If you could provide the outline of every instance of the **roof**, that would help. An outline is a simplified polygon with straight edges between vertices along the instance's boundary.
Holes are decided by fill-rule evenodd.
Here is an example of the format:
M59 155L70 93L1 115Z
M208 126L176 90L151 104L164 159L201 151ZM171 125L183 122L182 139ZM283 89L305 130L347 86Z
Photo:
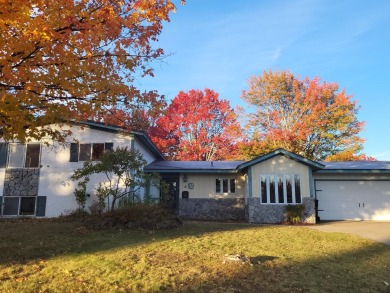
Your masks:
M258 157L250 161L248 161L244 163L239 166L239 170L259 163L267 160L278 155L282 155L288 158L293 160L310 167L314 170L319 170L325 167L324 166L323 164L312 160L307 159L301 156L288 151L284 149L281 148L266 154Z
M341 162L320 162L326 167L323 169L316 172L318 173L390 173L390 161L345 161Z
M122 127L110 125L103 124L103 123L88 121L81 121L83 122L74 123L77 124L84 125L92 129L95 129L108 132L112 132L116 133L123 132L135 137L155 156L160 160L165 160L162 154L157 148L147 135L142 132L133 131L129 131Z
M249 161L178 161L174 161L154 162L145 167L144 170L148 172L172 173L176 172L187 173L236 173L250 166L267 160L278 155L283 155L298 162L311 167L315 170L319 170L325 166L323 164L309 160L303 157L287 151L283 149L277 149L277 150Z
M235 173L239 171L237 167L246 161L156 161L146 166L144 169L146 171L169 173L179 172L186 173Z

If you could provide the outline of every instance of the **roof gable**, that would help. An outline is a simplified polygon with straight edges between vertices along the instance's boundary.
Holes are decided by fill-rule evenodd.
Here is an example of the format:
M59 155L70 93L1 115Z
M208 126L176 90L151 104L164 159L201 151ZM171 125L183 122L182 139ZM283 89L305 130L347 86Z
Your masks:
M130 131L118 126L106 125L102 123L89 121L84 121L80 122L77 122L79 123L74 122L75 125L79 125L93 129L94 129L107 132L116 133L122 132L127 135L135 137L158 159L163 161L165 160L162 154L161 153L147 135L141 132L134 131Z
M239 171L240 170L241 170L248 167L265 161L279 155L282 155L297 162L310 167L314 170L318 170L323 168L326 166L322 164L315 161L310 160L301 156L288 151L284 149L280 148L269 153L258 157L247 162L243 163L237 167Z

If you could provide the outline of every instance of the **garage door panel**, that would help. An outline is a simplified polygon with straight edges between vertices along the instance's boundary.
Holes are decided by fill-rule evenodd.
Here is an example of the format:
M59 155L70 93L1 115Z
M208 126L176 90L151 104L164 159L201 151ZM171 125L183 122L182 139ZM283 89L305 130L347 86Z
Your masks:
M338 181L316 181L316 195L319 202L319 215L321 219L326 220L375 220L390 221L390 181Z

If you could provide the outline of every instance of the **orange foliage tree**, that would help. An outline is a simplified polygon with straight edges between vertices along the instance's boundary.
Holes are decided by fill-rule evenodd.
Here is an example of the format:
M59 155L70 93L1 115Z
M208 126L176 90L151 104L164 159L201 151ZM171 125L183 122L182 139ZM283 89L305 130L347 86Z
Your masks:
M356 117L359 108L356 102L351 100L351 96L346 94L344 90L339 91L339 86L335 83L321 82L319 78L305 78L301 80L288 71L264 71L262 75L251 77L248 83L250 88L242 93L242 99L254 108L246 117L246 126L249 136L248 140L240 145L240 153L242 157L249 159L280 147L314 160L337 159L343 158L349 160L367 158L361 154L363 140L359 135L363 128L365 122L359 122Z
M155 91L142 92L134 86L134 79L148 75L153 75L152 62L165 56L163 50L154 46L161 31L163 21L169 21L169 15L175 8L171 0L91 0L15 0L13 1L1 1L0 26L0 139L25 141L27 137L39 138L48 135L55 139L63 140L65 134L43 126L53 123L65 122L71 119L78 119L115 106L119 103L125 107L137 107L141 104L158 110L163 106L160 102L160 98Z
M238 136L239 125L237 121L237 116L231 108L229 101L218 98L218 94L210 89L202 90L191 90L188 92L180 92L172 101L166 110L166 114L160 117L156 121L155 126L151 127L149 133L153 141L168 159L177 160L194 160L201 161L220 160L232 158L235 154L235 143Z

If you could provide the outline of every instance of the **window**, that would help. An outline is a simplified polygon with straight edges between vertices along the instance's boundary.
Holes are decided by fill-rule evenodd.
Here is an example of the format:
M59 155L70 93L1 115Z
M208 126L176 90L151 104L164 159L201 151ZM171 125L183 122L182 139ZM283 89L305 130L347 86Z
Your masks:
M27 146L25 164L25 168L35 168L39 167L40 163L40 154L41 150L40 148L40 144L28 144Z
M266 174L260 176L260 194L261 202L267 204L271 203L272 204L276 203L281 204L293 204L302 202L301 193L300 180L300 176L296 174Z
M10 143L8 151L8 168L40 168L40 161L41 147L39 143L24 144L14 143Z
M86 143L80 144L72 143L70 149L70 162L86 161L93 160L99 160L105 151L109 151L113 150L113 143Z
M215 188L215 192L218 193L235 193L236 191L236 179L220 178L222 179L217 178L215 182L216 182Z
M90 144L80 144L79 149L79 161L98 160L99 160L102 155L103 155L105 148L105 147L104 143L92 143L94 144L88 143Z
M33 196L26 196L22 197L18 196L5 196L4 199L3 215L6 216L17 216L19 215L24 216L31 215L35 215L36 207L36 201L37 197Z

